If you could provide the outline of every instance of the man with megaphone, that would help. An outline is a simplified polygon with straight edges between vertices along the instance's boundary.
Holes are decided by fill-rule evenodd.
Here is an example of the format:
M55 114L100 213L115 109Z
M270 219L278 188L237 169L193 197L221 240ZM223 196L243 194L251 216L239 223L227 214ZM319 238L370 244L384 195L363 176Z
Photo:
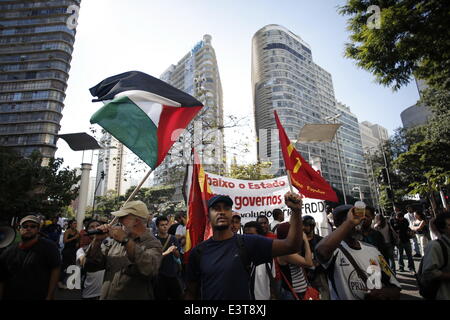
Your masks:
M39 218L32 215L24 217L20 222L19 229L21 237L21 242L9 246L0 256L0 299L11 300L53 300L56 286L59 278L61 261L59 252L55 243L39 236L41 222Z

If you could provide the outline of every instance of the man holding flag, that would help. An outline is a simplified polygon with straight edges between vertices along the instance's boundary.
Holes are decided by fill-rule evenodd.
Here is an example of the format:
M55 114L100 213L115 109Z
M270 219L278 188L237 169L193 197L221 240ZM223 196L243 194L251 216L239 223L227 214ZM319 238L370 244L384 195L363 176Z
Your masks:
M141 72L131 71L105 79L90 90L91 94L98 97L97 101L103 101L107 103L91 117L91 123L97 123L128 148L154 170L162 162L175 141L203 106L198 100L158 79ZM140 201L130 201L149 175L151 170L119 211L113 213L118 219L122 226L105 225L97 228L105 233L105 235L97 235L93 245L87 256L98 264L106 268L105 277L102 290L102 299L152 299L154 295L152 285L152 278L157 274L162 258L162 245L150 232L146 226L149 214L146 205ZM107 233L114 241L107 247L101 242Z

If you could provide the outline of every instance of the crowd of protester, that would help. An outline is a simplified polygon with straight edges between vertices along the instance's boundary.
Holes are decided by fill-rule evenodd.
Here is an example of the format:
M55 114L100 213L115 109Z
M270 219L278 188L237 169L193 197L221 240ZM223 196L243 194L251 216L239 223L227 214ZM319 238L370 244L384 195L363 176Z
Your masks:
M189 259L184 259L184 248L187 241L186 231L187 217L183 211L170 216L152 215L142 201L131 201L112 215L117 223L111 224L93 219L85 219L80 232L76 221L67 221L60 216L47 220L40 216L32 215L22 218L17 227L21 238L2 251L0 257L0 299L54 299L56 288L68 290L69 266L78 266L81 271L81 297L87 300L140 299L173 300L191 299L216 300L400 300L401 286L397 274L408 273L415 274L420 289L434 289L431 299L450 300L450 267L448 261L450 246L450 213L443 211L433 217L427 212L409 206L404 209L395 206L393 214L382 214L367 206L363 216L358 215L352 205L341 205L334 208L327 207L327 217L331 232L323 237L318 234L319 229L313 216L302 215L301 197L293 193L287 193L284 200L291 212L288 222L282 210L274 210L272 223L264 214L242 225L239 213L233 211L233 200L227 196L216 195L208 201L209 217L213 235L189 251ZM420 261L420 268L416 271L415 259Z

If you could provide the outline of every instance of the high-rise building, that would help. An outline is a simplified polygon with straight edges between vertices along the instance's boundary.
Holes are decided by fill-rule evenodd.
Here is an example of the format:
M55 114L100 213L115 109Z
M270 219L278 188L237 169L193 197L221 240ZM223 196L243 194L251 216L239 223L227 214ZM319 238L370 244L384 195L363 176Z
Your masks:
M98 184L98 188L94 195L98 196L104 196L109 191L113 191L118 195L124 195L129 185L125 182L124 173L126 165L127 154L129 154L129 150L109 133L105 133L101 140L103 144L108 147L99 150L96 180L96 188Z
M427 106L419 102L416 103L416 104L408 108L401 112L400 116L402 121L403 127L407 129L426 124L431 117L432 117L432 113L431 109ZM422 99L423 91L427 89L428 87L425 81L416 79L416 83L419 94Z
M371 197L376 204L379 197L379 192L377 179L373 166L371 157L377 152L380 151L380 147L382 146L383 142L389 138L387 129L377 124L373 124L367 121L362 121L359 125L361 136L363 150L365 154L366 165L366 169L370 187Z
M223 102L221 82L215 52L211 44L212 36L204 35L202 40L175 65L171 65L160 77L160 79L181 90L193 96L203 103L204 107L194 121L196 127L194 144L188 134L184 134L179 140L185 143L176 142L163 163L155 170L154 179L154 184L171 184L177 187L182 186L186 161L190 154L190 150L194 145L200 153L202 148L218 158L224 156L223 129L217 129L223 127ZM221 174L225 168L225 159L222 164L203 163L205 170ZM192 134L195 126L191 123L187 130ZM181 192L178 197L181 201Z
M336 105L336 109L339 115L340 113L339 121L342 125L338 132L339 141L341 148L343 163L343 174L346 179L344 181L348 191L357 198L362 197L362 198L370 201L372 199L370 190L364 153L358 120L356 116L351 111L349 107L339 102Z
M279 168L284 168L284 163L278 145L277 137L270 132L276 128L273 111L276 110L289 137L293 141L298 140L300 130L305 124L316 123L328 123L327 118L342 113L339 121L345 124L339 131L340 149L345 193L350 194L354 186L365 185L363 181L365 176L362 154L361 140L357 120L347 107L337 105L335 98L331 74L315 63L312 58L312 52L310 46L297 35L280 25L267 25L256 32L252 40L252 87L253 91L255 123L258 140L258 160L269 160L274 164L279 164ZM321 172L325 179L334 187L342 190L341 175L338 154L338 149L334 143L296 143L296 147L306 160L320 159ZM284 169L280 169L276 174L285 174Z
M359 124L363 149L371 148L378 149L380 144L385 141L389 138L388 131L387 129L377 124L373 124L367 121L364 121Z
M64 0L40 1L20 0L10 1L0 1L0 145L12 147L25 156L37 149L47 158L53 157L56 150L56 136L59 132L66 89L75 38L75 26L69 22L73 15L68 8L72 6L79 7L80 0Z

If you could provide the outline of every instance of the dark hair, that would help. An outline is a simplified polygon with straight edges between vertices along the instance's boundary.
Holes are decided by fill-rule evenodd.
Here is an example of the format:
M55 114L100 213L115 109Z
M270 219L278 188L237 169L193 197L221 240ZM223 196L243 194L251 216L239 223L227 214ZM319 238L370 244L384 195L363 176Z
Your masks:
M419 210L414 213L417 214L422 220L426 221L427 219L426 215L421 211L420 212Z
M376 214L375 213L375 208L371 206L366 206L366 210L370 212L371 213L374 218Z
M289 232L290 224L289 222L283 222L285 223L280 223L277 228L277 238L279 239L283 239L287 238L288 232Z
M167 222L169 221L167 217L163 216L158 216L155 221L156 226L158 227L161 221L167 221Z
M260 235L263 235L263 231L260 225L260 224L255 221L252 221L248 222L244 225L243 230L245 231L246 228L255 228L257 233Z
M267 216L263 215L259 215L256 219L257 224L259 220L259 219L263 218L267 220L268 223L269 221L269 220Z
M241 221L241 217L240 214L235 214L231 217L233 218L231 219L236 218L240 221Z
M450 213L448 212L444 212L444 213L437 215L436 219L435 220L435 225L438 231L442 234L446 228L446 220L449 219L450 219Z
M96 223L103 224L103 223L94 219L89 219L85 225L86 226L85 228L87 231L92 223Z
M306 226L315 226L316 224L315 220L312 216L308 215L306 215L302 217L303 225Z
M283 213L283 211L281 209L277 208L273 210L272 215L273 213L273 218L276 219L278 219Z
M68 223L68 227L70 228L73 223L78 222L76 220L72 219L73 220L69 220Z

